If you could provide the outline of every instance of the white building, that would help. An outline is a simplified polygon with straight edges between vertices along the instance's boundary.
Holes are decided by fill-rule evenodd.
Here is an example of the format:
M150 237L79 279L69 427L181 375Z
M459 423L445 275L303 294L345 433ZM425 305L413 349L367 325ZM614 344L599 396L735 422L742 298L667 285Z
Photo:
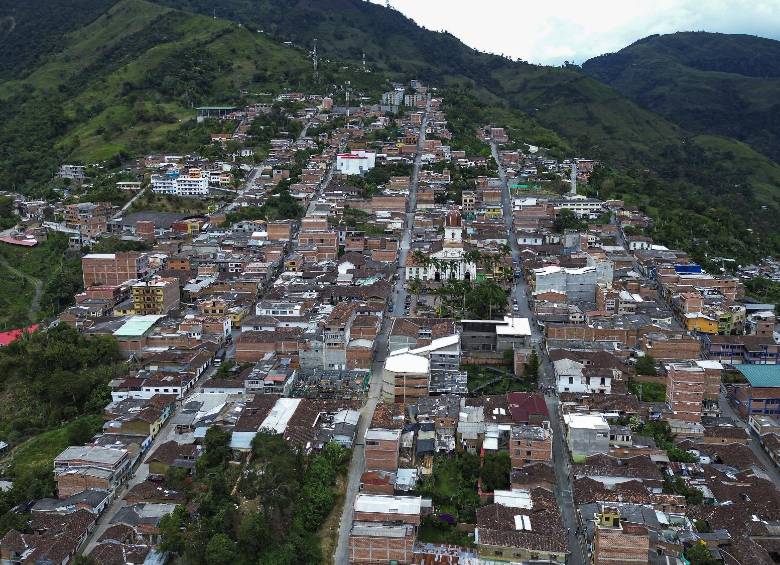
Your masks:
M172 171L162 175L152 175L151 182L152 191L157 194L187 197L204 197L209 195L209 184L210 176L208 172L197 169L190 169L185 176L176 171Z
M585 365L571 359L560 359L553 362L556 384L558 392L568 392L590 394L596 393L605 394L611 394L611 382L613 377L608 372L604 371L600 372L596 375L590 375L585 369Z
M349 153L337 155L336 169L339 173L347 175L361 175L374 168L375 166L376 153L362 150L357 150Z
M570 209L578 218L597 219L605 210L604 203L599 200L579 195L569 195L566 199L560 200L554 202L554 207L556 211L563 209Z
M566 294L568 301L595 301L595 293L598 280L598 273L596 267L568 268L563 268L559 266L550 266L532 270L532 274L534 278L534 293L553 291ZM605 278L609 275L605 274Z

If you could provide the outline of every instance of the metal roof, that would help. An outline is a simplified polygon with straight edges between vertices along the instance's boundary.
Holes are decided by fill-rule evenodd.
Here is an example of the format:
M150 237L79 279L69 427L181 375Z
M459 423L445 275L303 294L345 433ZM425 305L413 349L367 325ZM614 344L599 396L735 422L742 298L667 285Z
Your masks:
M144 315L142 316L132 316L120 327L113 333L114 336L121 337L131 337L140 336L144 334L152 328L156 322L165 317L164 315Z
M771 388L780 387L780 365L754 364L739 364L734 367L749 381L750 385L754 387Z

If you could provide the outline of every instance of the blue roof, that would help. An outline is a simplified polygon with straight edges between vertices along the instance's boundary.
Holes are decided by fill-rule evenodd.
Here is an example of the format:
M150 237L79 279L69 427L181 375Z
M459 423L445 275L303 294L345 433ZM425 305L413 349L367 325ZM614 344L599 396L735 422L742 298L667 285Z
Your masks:
M780 365L760 364L739 364L735 366L749 382L751 386L769 388L776 387L780 387Z

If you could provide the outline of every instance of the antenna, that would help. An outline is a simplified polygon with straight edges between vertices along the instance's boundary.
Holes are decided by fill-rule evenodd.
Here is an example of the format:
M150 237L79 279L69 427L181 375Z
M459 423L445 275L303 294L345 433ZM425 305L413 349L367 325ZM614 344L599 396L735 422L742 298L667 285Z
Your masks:
M350 81L346 81L345 90L345 99L346 113L346 117L349 118L350 110L349 106L351 87L351 83Z
M318 66L318 62L317 41L318 41L315 37L314 41L312 54L312 58L314 73L315 82L319 82Z
M366 67L366 56L365 52L363 52L362 57L362 61L363 71L364 73L367 72Z

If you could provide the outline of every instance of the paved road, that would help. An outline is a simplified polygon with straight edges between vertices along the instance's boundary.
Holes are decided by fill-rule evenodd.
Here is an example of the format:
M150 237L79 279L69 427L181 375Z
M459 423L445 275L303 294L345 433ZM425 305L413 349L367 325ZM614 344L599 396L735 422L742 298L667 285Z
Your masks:
M721 394L719 398L719 405L722 415L731 419L738 425L744 428L750 437L748 446L756 457L765 471L769 479L773 481L776 487L780 489L780 473L777 467L769 457L760 445L758 436L752 430L740 417L729 403L724 394Z
M348 479L343 511L341 516L337 549L332 561L338 565L348 564L349 558L349 535L352 525L354 510L354 502L359 490L360 480L365 467L364 440L366 431L373 417L374 412L381 396L383 366L388 352L388 338L393 318L389 315L384 317L381 331L377 338L376 350L369 389L368 399L362 409L348 474ZM422 152L427 124L427 117L430 106L430 98L421 125L416 156L410 184L409 212L407 216L402 243L399 255L399 269L393 292L396 312L402 313L405 293L405 283L402 266L408 252L414 220L414 211L416 207L416 196Z
M100 537L111 524L111 521L119 511L127 505L123 498L132 487L145 481L149 475L149 467L144 461L159 445L172 440L181 443L192 441L192 434L186 435L177 434L173 423L174 419L180 412L187 400L186 399L177 403L171 416L155 438L147 451L140 456L136 468L128 482L122 487L116 497L108 507L99 517L95 528L82 545L84 554L87 554L94 549ZM200 376L200 381L208 379L219 369L213 365ZM198 391L200 387L194 386L187 395L187 398Z
M384 361L387 356L387 344L391 323L390 317L385 317L381 331L377 339L377 352L372 369L372 373L367 400L360 412L360 418L351 460L348 472L346 494L340 522L338 542L333 562L339 565L349 563L349 536L352 526L354 511L354 502L359 491L360 481L365 465L365 446L364 441L365 435L381 396L382 382L382 373Z
M567 563L571 565L585 565L584 539L577 535L577 525L576 510L573 502L570 458L564 439L563 428L561 424L558 400L554 395L545 397L550 416L553 439L553 461L556 480L556 499L561 508L564 525L567 529L567 542L570 553ZM528 318L531 325L531 342L536 347L540 361L540 371L539 382L543 385L554 386L554 374L550 360L543 345L543 336L530 311L528 288L524 278L515 278L512 289L512 298L517 301L518 311L513 315ZM498 166L498 173L503 185L502 196L503 213L514 266L519 269L520 263L519 247L513 224L513 205L505 171L500 161L498 149L495 143L491 143L491 151L494 159Z
M392 298L394 305L393 314L404 315L404 302L407 294L405 280L406 275L405 268L406 259L411 247L411 239L413 230L416 207L416 202L422 156L431 102L430 96L422 119L412 173L410 179L409 194L404 233L400 244L396 287Z

